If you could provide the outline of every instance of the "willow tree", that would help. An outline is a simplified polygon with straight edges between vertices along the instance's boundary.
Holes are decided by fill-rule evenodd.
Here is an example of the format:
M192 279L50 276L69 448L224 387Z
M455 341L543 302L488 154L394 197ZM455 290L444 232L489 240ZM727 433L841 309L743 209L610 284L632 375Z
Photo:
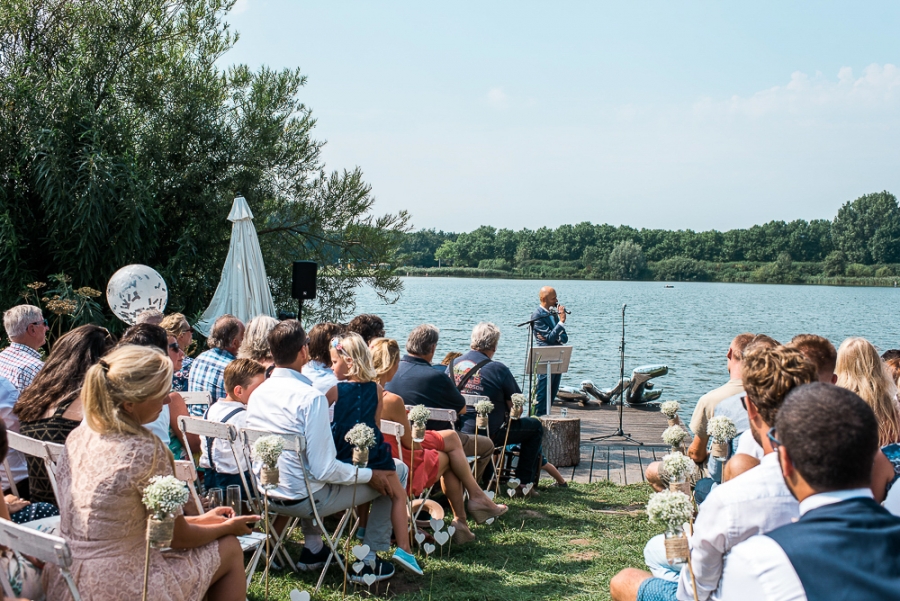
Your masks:
M110 275L124 264L140 262L160 270L170 285L170 307L192 314L204 309L217 284L228 248L231 224L226 220L234 195L243 195L251 205L277 304L289 308L290 261L314 260L323 266L314 317L342 318L354 310L354 287L367 282L388 301L397 297L402 287L390 266L407 228L407 214L374 215L372 192L359 169L327 173L320 155L323 143L312 138L315 119L298 97L307 80L297 69L253 71L242 64L221 69L222 58L238 38L223 20L234 0L0 0L0 287L0 300L8 306L27 283L64 271L76 284L102 289Z

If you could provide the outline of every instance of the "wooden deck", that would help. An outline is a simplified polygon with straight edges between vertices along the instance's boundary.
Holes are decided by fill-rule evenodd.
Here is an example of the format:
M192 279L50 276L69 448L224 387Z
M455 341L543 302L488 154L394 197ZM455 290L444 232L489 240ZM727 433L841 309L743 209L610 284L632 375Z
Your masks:
M618 429L618 406L592 404L584 409L577 403L562 403L554 404L553 414L558 416L560 408L567 408L569 417L581 417L581 460L578 466L559 468L562 475L570 481L588 483L606 479L618 484L631 484L644 482L644 469L653 461L660 459L669 449L661 440L661 435L667 426L666 417L658 411L658 405L652 405L646 408L625 407L623 411L623 431L643 445L629 442L619 437L592 442L590 438L612 434Z

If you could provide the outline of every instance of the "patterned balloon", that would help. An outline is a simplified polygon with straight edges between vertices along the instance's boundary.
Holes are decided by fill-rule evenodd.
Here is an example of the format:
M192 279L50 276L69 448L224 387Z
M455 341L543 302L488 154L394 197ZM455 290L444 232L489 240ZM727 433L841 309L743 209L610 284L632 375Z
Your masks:
M162 312L166 306L168 296L166 283L158 272L148 266L137 264L132 264L119 269L111 278L107 286L107 299L110 307L115 315L129 324L134 324L138 315L147 309L157 309Z

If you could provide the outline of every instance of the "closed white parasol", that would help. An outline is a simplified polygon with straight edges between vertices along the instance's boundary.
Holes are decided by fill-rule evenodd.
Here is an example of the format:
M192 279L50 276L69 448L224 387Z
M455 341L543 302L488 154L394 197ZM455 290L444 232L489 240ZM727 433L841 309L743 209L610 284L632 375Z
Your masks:
M275 317L276 313L255 228L252 222L253 215L245 199L239 196L235 198L228 220L233 222L232 234L229 251L223 269L221 278L211 303L194 327L207 337L215 319L227 313L235 316L245 323L257 315L267 315Z

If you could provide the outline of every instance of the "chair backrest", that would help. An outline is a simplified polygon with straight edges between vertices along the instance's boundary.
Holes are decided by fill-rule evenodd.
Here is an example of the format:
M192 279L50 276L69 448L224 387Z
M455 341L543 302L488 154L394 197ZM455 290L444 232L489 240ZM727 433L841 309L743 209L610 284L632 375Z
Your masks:
M51 487L57 499L59 499L56 477L56 463L64 448L62 444L41 441L9 430L7 434L10 449L18 451L26 455L40 459L44 461ZM11 492L18 497L17 488L12 480L11 470L9 468L8 462L4 459L4 465L10 484Z
M240 430L241 439L251 453L252 457L252 448L254 443L261 437L274 435L280 437L284 442L284 451L292 451L299 454L305 451L305 438L298 434L284 434L268 432L252 429L245 428Z
M63 444L56 443L50 442L43 442L44 445L48 454L49 459L53 462L54 466L58 462L59 458L63 451L65 447Z
M0 545L4 546L47 563L58 565L66 581L74 601L80 601L80 596L73 578L69 572L72 562L72 557L69 547L64 539L4 520L0 520Z
M490 398L488 396L480 395L475 395L463 394L467 406L473 406L477 403L481 401L490 401Z
M47 451L42 441L10 431L7 432L10 449L18 451L26 455L43 459L48 459Z
M405 434L405 429L403 425L399 423L382 419L381 421L380 428L383 435L390 435L395 437L399 444L400 438Z
M197 475L192 461L184 460L175 460L175 477L185 483L188 487L192 499L193 499L199 515L204 513L201 500L194 484L197 478Z
M194 391L192 392L178 392L184 400L186 405L210 405L212 401L210 391Z
M195 434L201 436L216 438L232 442L236 441L238 438L237 430L233 425L194 417L183 416L179 416L177 421L180 430L186 434Z

